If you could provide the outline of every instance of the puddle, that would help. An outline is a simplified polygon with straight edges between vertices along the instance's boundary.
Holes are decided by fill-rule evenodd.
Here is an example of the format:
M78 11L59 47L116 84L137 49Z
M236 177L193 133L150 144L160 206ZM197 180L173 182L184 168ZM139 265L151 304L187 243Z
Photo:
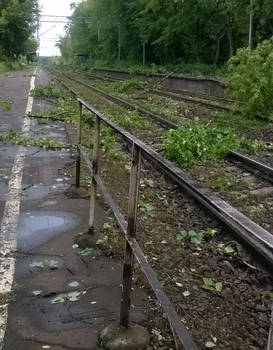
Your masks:
M45 197L51 192L52 192L52 186L50 185L37 184L26 189L23 193L23 197L26 199L41 199Z
M49 133L49 137L53 139L62 139L62 141L65 137L65 135L60 133L50 131Z
M45 207L49 207L52 206L56 207L58 203L58 201L54 200L49 200L45 202L43 202L40 206L41 208Z
M21 250L26 251L30 250L47 242L54 237L69 230L76 228L80 223L80 218L76 215L69 212L43 211L35 211L27 213L21 214L18 225L18 249Z
M40 184L36 184L32 186L29 187L28 188L26 184L25 187L27 187L23 192L23 198L27 200L31 199L35 200L37 199L41 199L47 196L51 193L55 193L56 191L60 191L62 192L69 189L70 185L69 184L60 182L60 181L56 181L59 179L55 179L56 183L52 185L45 185L41 183ZM64 177L62 181L67 181Z
M29 150L28 153L28 154L34 158L48 158L56 156L63 159L65 158L70 159L70 151L69 149L52 150L40 149L37 148L37 150L39 151L35 152Z

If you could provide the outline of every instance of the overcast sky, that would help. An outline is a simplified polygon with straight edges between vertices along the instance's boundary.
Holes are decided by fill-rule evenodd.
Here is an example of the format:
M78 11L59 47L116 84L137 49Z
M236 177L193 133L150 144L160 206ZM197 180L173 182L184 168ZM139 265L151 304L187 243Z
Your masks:
M59 55L59 49L55 45L58 40L60 36L64 35L65 31L64 28L66 24L54 23L45 23L41 22L46 19L42 17L41 20L39 32L40 36L40 45L39 56L52 56ZM39 0L39 4L41 11L41 15L67 16L70 16L72 12L70 9L70 4L73 2L81 2L81 0L76 1L70 0ZM52 18L53 21L57 19ZM47 20L51 18L47 18Z

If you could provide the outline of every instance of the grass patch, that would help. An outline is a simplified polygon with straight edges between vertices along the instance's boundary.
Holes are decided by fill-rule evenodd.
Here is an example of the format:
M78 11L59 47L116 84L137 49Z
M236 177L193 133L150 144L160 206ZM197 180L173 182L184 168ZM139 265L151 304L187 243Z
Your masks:
M0 100L0 109L2 109L2 111L7 111L11 110L13 103L12 101L8 101Z
M31 96L33 97L40 98L53 98L53 97L57 98L61 96L61 92L60 91L57 87L55 83L51 83L47 85L39 85L34 88L31 92Z
M18 69L22 68L22 63L18 61L11 61L6 58L2 58L2 60L0 56L0 73L7 73L14 70L18 70Z
M5 305L11 302L12 300L13 302L13 298L11 294L9 293L0 293L0 305Z

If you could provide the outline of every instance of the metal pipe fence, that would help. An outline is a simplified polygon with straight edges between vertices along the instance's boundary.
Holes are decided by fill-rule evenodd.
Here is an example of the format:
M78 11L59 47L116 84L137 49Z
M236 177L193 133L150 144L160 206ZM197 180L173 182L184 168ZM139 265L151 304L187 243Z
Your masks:
M122 129L99 112L82 99L77 97L79 105L78 138L78 142L77 146L78 152L76 162L76 187L80 187L80 181L81 159L84 160L92 176L89 217L89 231L93 233L94 229L95 205L97 188L100 190L111 209L117 221L125 236L125 246L123 270L122 292L120 310L120 325L124 327L128 328L130 324L130 314L132 281L134 260L138 262L151 287L168 319L171 328L178 340L183 346L185 350L198 350L188 331L181 321L173 306L164 291L154 271L151 267L137 241L136 233L137 215L138 199L142 153L154 152L142 142L126 131ZM111 197L110 193L104 184L98 173L99 165L100 141L100 133L101 121L120 134L128 141L132 144L129 192L128 218L126 221L118 207ZM81 144L82 138L82 116L83 106L88 110L95 115L95 130L93 148L93 157L91 162Z

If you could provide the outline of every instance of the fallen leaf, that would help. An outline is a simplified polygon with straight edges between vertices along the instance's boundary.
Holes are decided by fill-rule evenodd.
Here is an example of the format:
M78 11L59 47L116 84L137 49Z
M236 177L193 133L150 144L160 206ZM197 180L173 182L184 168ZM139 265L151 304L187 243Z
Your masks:
M78 301L80 296L82 295L82 292L75 291L75 292L68 293L68 298L71 302Z
M41 295L42 291L38 290L36 290L31 293L36 296Z
M72 288L80 286L78 285L80 284L76 281L73 281L68 284L70 288L71 287Z
M208 348L211 348L216 346L216 344L210 341L206 342L205 346Z
M93 250L93 248L86 248L82 250L78 253L78 254L82 256L87 256L91 254Z
M63 297L61 296L59 296L55 298L51 301L52 304L59 303L63 303L67 300Z

